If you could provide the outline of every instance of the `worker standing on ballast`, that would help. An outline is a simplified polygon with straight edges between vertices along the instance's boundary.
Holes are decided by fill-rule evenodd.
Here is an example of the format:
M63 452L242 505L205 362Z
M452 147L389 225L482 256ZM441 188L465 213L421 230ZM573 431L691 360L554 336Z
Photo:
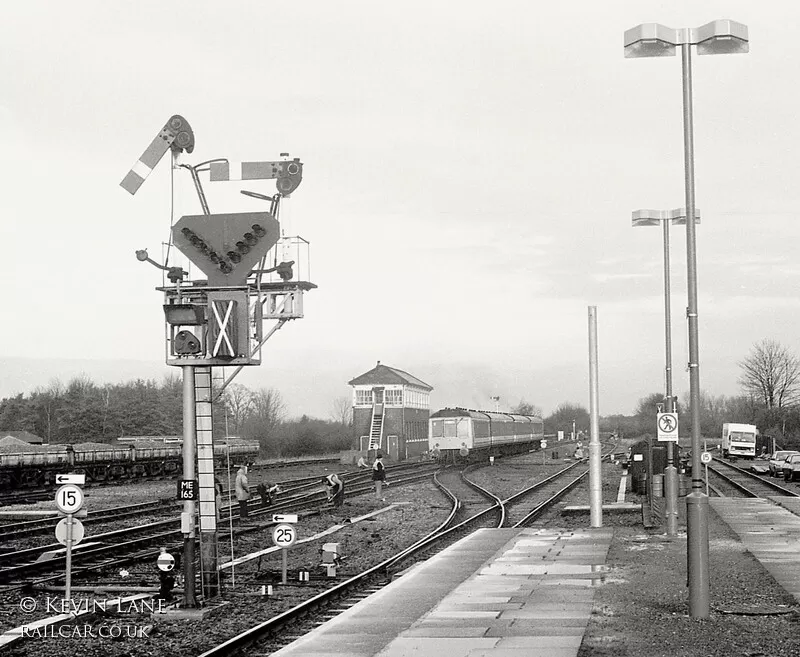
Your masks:
M241 465L237 473L235 483L235 492L239 504L240 516L240 521L243 521L248 518L248 501L250 497L249 486L247 475L247 465Z
M376 494L376 498L381 501L385 500L382 495L382 487L386 478L385 467L382 461L383 456L381 452L378 452L372 467L372 479L375 483Z

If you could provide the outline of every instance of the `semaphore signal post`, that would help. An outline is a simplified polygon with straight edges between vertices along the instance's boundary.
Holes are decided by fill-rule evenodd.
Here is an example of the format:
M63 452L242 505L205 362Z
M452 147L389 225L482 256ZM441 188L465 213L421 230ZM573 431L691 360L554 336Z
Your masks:
M303 165L297 158L274 161L234 162L221 158L192 165L177 160L181 154L194 152L194 134L186 119L179 115L171 117L120 184L127 191L134 195L168 150L172 155L172 173L185 169L191 176L203 213L184 215L171 227L170 242L206 277L194 279L182 268L152 261L145 249L135 252L138 259L165 271L169 283L155 289L163 293L167 364L181 368L183 380L183 471L179 494L185 505L180 521L183 537L184 607L196 607L194 551L198 510L204 599L218 593L216 505L214 478L212 403L244 366L260 365L263 344L287 321L303 317L303 293L316 287L309 279L309 243L299 236L283 236L278 218L281 200L292 194L302 181ZM211 183L276 179L277 193L271 196L242 189L243 194L269 203L266 211L212 214L199 174L208 170ZM212 367L236 367L220 387L212 392ZM264 323L275 320L269 329Z

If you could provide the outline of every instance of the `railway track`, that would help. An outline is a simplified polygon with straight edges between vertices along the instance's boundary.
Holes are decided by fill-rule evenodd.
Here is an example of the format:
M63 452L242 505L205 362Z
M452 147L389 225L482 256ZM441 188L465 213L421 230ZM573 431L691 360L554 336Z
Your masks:
M729 497L735 496L753 498L776 496L783 496L800 497L797 492L764 476L746 470L723 460L715 458L708 467L710 477L709 485L718 496Z
M155 559L161 546L175 547L182 544L179 519L172 518L86 537L85 541L74 549L72 556L73 578L142 560ZM13 590L35 585L49 584L61 578L66 558L64 549L58 542L2 554L0 573L0 590ZM286 492L269 507L264 507L257 501L251 506L250 519L263 518L277 512L306 510L310 507L317 509L327 501L326 493L320 488L319 477L309 477L299 481L298 485ZM391 469L394 486L429 477L437 466L396 466ZM371 472L357 472L346 478L347 492L350 496L372 492ZM228 518L223 519L237 525L236 534L263 530L264 525L240 527L238 517ZM54 570L59 572L55 575L41 576Z
M391 580L394 575L433 552L438 552L468 533L482 526L502 527L513 525L507 507L516 507L513 526L524 526L531 523L556 501L561 498L588 475L588 462L580 461L563 468L556 473L504 500L468 478L471 468L460 472L450 469L436 476L436 483L451 501L452 507L448 519L426 536L391 557L351 578L276 616L251 628L203 653L200 657L228 657L241 654L254 655L268 655L342 612L380 589Z

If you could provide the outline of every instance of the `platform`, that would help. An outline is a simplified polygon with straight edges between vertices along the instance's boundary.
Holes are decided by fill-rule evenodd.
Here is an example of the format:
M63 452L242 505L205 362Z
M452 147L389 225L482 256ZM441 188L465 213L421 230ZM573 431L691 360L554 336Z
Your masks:
M739 537L744 546L770 573L777 582L800 603L800 498L780 497L775 496L768 499L710 498L710 506L720 517Z
M484 657L573 657L578 653L591 612L595 588L606 574L605 562L612 535L610 528L566 530L540 529L480 529L409 571L379 591L272 655L283 657L389 657L411 656Z

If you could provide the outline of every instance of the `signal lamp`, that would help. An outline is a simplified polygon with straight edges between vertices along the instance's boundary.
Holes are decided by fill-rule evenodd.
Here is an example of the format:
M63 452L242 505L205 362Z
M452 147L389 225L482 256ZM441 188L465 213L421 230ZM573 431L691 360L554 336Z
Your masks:
M241 260L241 256L238 252L234 251L230 251L226 253L229 258L234 264L238 264Z
M224 260L219 262L219 267L222 272L222 273L227 274L231 273L232 269L231 265L226 261L225 262Z
M208 255L211 261L215 264L219 263L220 259L218 255L213 251L211 251Z
M187 330L183 330L176 333L173 343L173 347L175 355L189 355L201 353L201 346L200 342L194 334Z
M248 232L244 234L244 239L245 243L251 246L253 246L258 242L258 238L252 233Z
M258 238L262 237L266 235L266 231L262 226L258 224L253 224L252 227L253 232Z
M242 254L246 254L250 251L250 247L242 241L238 241L236 244L237 250Z
M163 307L165 313L165 317L168 324L177 326L198 325L206 324L205 315L205 307L193 304L165 304Z

